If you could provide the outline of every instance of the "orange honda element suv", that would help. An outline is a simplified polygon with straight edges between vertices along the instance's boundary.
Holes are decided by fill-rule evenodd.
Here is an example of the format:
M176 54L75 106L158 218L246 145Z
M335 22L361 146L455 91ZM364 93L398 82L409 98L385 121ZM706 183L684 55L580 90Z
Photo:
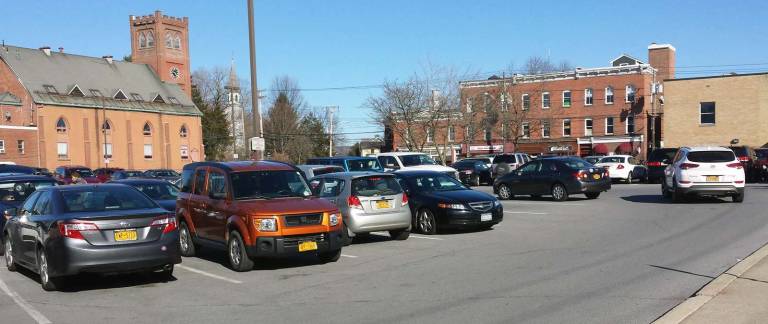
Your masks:
M299 169L287 163L271 161L241 161L237 162L200 162L187 164L182 171L181 191L178 197L176 211L179 221L180 251L183 256L194 256L197 250L206 246L225 246L231 267L237 271L247 271L253 268L255 258L287 256L308 253L315 253L322 262L334 262L340 258L342 245L342 217L337 208L326 200L314 197Z

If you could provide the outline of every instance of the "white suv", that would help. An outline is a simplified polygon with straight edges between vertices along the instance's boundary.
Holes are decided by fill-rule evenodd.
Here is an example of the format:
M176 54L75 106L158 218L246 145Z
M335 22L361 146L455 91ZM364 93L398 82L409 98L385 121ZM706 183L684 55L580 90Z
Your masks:
M665 179L662 183L662 195L667 198L672 198L674 202L683 202L688 195L707 196L731 196L734 202L742 202L745 194L745 172L743 166L732 150L722 147L683 147L676 154L671 164L665 168Z
M440 165L427 154L414 152L390 152L388 153L382 153L377 156L377 158L384 169L387 172L399 170L427 170L440 172L448 175L458 180L458 172L453 168Z
M495 156L492 163L491 168L491 177L495 179L496 178L504 175L515 170L524 164L531 161L531 157L527 154L523 153L510 153L508 154L500 154Z

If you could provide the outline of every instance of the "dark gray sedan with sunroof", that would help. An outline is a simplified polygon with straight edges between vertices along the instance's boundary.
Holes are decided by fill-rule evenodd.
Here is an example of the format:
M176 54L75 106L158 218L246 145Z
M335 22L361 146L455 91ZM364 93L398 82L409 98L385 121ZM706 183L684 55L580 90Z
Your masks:
M9 219L4 228L4 242L5 260L9 271L14 271L20 265L39 274L43 290L53 290L59 288L66 276L82 273L115 273L145 271L158 273L162 279L171 279L174 264L181 263L178 245L178 230L175 215L164 209L133 187L119 184L59 186L39 189L27 198L21 207L8 210Z

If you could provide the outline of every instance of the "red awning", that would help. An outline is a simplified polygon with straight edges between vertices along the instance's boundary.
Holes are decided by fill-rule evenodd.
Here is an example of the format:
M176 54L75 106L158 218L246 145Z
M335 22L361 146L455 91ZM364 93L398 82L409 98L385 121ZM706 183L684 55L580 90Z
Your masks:
M622 143L617 147L617 153L622 154L631 154L633 150L633 146L632 143L626 142Z
M604 144L595 144L593 148L593 154L604 155L608 153L608 147Z

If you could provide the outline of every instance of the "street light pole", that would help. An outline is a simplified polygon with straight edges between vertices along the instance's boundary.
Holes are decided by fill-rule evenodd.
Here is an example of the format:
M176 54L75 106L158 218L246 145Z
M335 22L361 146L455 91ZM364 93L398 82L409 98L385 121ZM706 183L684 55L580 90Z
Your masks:
M263 133L261 117L259 106L259 102L260 94L258 90L257 81L256 56L255 49L254 13L254 9L253 0L247 0L248 12L249 36L251 85L252 109L253 119L254 135L263 141ZM253 159L258 160L263 159L263 149L253 150Z

